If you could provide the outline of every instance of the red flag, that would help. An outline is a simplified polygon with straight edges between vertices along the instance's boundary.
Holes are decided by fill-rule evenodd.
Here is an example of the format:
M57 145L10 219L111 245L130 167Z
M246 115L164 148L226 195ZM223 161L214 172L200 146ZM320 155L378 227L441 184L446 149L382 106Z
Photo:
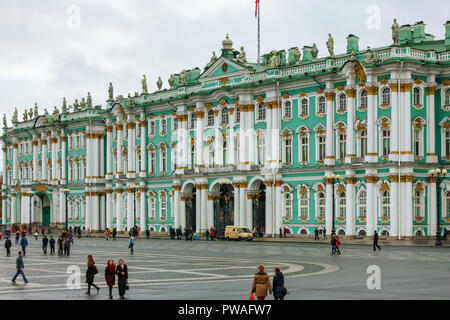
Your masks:
M261 0L255 0L255 18L257 18L258 13L258 9L259 1Z

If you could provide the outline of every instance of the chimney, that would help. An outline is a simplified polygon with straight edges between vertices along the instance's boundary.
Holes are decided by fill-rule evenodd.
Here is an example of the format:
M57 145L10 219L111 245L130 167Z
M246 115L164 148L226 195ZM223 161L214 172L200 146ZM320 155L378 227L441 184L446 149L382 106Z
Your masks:
M412 27L408 24L406 25L404 25L399 28L399 36L400 44L403 45L407 44L412 42Z
M312 47L306 46L304 46L303 49L303 54L302 61L305 62L309 62L313 60L312 51Z
M348 54L353 52L354 50L356 54L357 54L359 50L359 45L358 43L359 39L356 35L350 34L347 37L347 52Z
M413 43L415 44L422 43L425 39L426 34L425 33L425 25L423 21L418 21L413 27Z
M445 35L445 44L450 50L450 20L446 22L445 26L446 30Z

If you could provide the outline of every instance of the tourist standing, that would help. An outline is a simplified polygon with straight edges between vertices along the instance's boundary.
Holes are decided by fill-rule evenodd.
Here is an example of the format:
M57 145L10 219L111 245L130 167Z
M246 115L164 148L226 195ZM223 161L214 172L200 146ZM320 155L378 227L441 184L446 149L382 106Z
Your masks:
M113 229L113 240L116 240L116 237L117 231L115 227Z
M447 228L444 228L443 232L443 236L442 240L447 240L447 236L448 232Z
M323 235L323 239L327 239L326 234L326 229L324 226L322 237Z
M23 270L24 268L23 255L22 251L18 251L18 256L16 260L16 267L17 271L13 278L12 277L12 282L13 284L17 283L15 281L17 278L19 274L21 274L26 285L29 282L26 277Z
M215 235L214 228L211 228L211 230L210 234L211 240L214 240Z
M28 242L26 237L25 236L20 240L20 244L22 248L23 254L25 257L26 253L26 247L28 246Z
M46 255L47 255L47 251L48 241L47 235L46 237L45 234L42 240L43 250L43 254Z
M94 281L94 277L98 272L98 271L93 258L91 255L88 255L87 269L86 274L86 282L88 285L88 291L84 294L90 295L90 290L91 286L95 287L97 290L97 295L99 292L100 288L93 283Z
M109 298L112 299L113 299L112 292L113 287L115 284L115 277L116 267L113 260L111 259L109 259L107 265L105 269L105 278L107 285L109 289Z
M205 233L206 239L207 240L209 240L209 237L210 233L208 229L207 229Z
M193 239L193 230L191 226L189 229L189 240L192 241Z
M60 257L63 253L64 246L64 242L62 236L59 236L58 241L58 254Z
M16 231L15 236L15 243L18 244L20 237L20 232L18 231Z
M314 233L315 233L315 240L319 240L319 232L316 226Z
M283 230L280 226L279 233L280 238L282 238L282 236Z
M286 226L285 228L284 226L283 235L284 233L284 238L286 238L287 230Z
M50 244L51 255L53 255L55 252L55 242L56 242L54 238L52 237L54 236L50 236L49 244Z
M119 264L116 269L116 273L118 276L118 288L120 299L124 299L125 291L127 290L128 286L128 277L127 266L122 259L119 259Z
M284 285L284 276L281 271L279 267L275 267L274 272L275 273L273 279L272 283L274 299L277 300L284 300L284 296L286 295L287 291Z
M87 230L87 237L91 238L90 237L90 232L91 234L90 229L89 227Z
M70 254L70 248L71 244L69 238L66 238L64 241L64 251L66 256L69 256Z
M373 251L376 251L376 247L378 247L379 251L381 250L380 246L378 244L378 234L376 230L374 231L373 244Z
M336 239L334 235L332 235L332 238L330 242L332 247L331 255L334 255L336 251Z
M338 236L336 234L335 240L336 238L336 242L335 251L336 252L340 255L341 253L339 248L340 244L340 240Z
M149 239L150 237L150 232L148 228L146 230L146 238Z
M6 255L8 258L11 254L10 249L12 245L12 243L9 237L7 237L5 241L5 246L4 244L6 251Z
M107 228L105 232L105 238L108 242L109 238L109 228Z
M77 230L78 236L79 240L81 237L81 229L79 226Z
M35 229L35 233L34 234L35 240L38 240L38 233L37 229Z
M135 240L134 236L131 235L129 239L129 242L130 254L134 254L134 246Z
M266 272L264 265L260 264L257 267L257 271L258 271L255 275L252 284L252 293L256 293L255 294L258 298L258 300L264 300L267 295L267 291L269 291L271 295L272 293L272 286L269 277Z

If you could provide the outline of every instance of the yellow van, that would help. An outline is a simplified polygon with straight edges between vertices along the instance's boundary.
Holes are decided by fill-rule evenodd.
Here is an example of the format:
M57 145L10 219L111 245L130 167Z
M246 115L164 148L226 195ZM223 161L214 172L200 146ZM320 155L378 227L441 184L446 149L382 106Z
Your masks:
M226 226L226 228L224 236L226 240L230 241L233 239L240 241L241 240L246 240L250 241L253 239L253 235L249 228L241 226Z

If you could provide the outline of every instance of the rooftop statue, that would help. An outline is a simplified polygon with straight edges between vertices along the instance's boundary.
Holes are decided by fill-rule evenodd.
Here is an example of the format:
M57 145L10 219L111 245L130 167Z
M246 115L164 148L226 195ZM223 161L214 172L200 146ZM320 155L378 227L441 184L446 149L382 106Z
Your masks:
M331 35L331 33L328 33L329 37L326 43L330 56L331 57L333 58L334 56L334 40Z
M17 108L15 108L12 119L12 123L17 123L18 121L18 113Z
M213 50L212 55L210 62L205 66L205 70L212 66L218 59L218 58L215 53Z
M394 44L395 45L400 45L399 36L399 26L396 19L394 19L394 25L393 23L391 30L392 28L392 36Z
M33 110L31 107L30 110L28 112L28 117L30 120L33 119Z
M244 50L244 48L242 45L241 50L237 58L237 60L245 64L249 63L247 61L246 54Z
M80 107L78 100L79 99L75 99L75 101L73 105L74 109L74 111L79 111L79 107Z
M109 100L113 100L113 86L111 82L109 84L108 90Z
M180 86L185 86L186 84L186 71L184 68L180 74Z
M38 112L38 108L37 103L35 103L34 110L34 116L36 119L39 115Z
M158 82L157 80L156 84L158 88L158 90L161 90L163 83L160 76L158 78Z
M44 110L44 114L46 117L50 116L50 115L46 108Z
M28 114L26 110L25 110L23 114L23 121L28 121Z
M148 94L147 80L145 75L143 75L143 79L141 80L142 88L142 93L144 94Z
M365 55L365 59L364 62L368 64L370 64L378 62L378 59L377 54L371 51L370 47L367 47L367 51Z
M175 82L174 76L172 73L170 77L168 80L169 85L172 90L174 83L174 80Z
M278 51L274 50L272 52L271 58L270 56L268 68L277 68L279 66L280 62L280 60L277 54L277 52Z
M59 116L59 111L56 105L54 108L54 110L52 116L53 120L56 120L54 121L58 120Z
M84 110L86 107L86 101L84 97L83 96L80 104L81 108L81 110Z
M67 103L65 97L63 99L62 113L67 113Z
M314 60L317 59L319 50L318 49L315 43L313 43L313 45L311 53Z
M7 121L6 114L4 114L3 119L3 127L6 128L7 128Z
M87 106L88 108L92 108L92 98L90 92L88 92L87 99Z
M298 65L300 61L301 57L301 53L298 47L296 47L294 52L294 56L295 64L297 64Z

